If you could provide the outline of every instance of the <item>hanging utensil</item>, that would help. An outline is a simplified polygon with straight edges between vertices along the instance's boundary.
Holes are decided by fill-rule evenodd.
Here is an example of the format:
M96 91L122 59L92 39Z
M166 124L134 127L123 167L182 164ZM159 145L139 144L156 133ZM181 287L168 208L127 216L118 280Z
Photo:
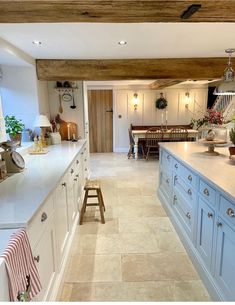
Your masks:
M62 105L61 94L59 94L59 113L63 113L63 109Z
M72 106L69 107L72 109L76 109L76 107L74 99L74 94L72 92L72 96L73 102Z

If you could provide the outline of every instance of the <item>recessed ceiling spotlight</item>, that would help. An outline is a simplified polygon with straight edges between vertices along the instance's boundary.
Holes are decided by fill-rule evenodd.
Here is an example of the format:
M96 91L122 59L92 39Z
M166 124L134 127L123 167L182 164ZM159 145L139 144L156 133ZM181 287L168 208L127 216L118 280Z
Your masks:
M122 40L117 43L120 45L126 45L127 43L127 41Z
M32 42L34 45L41 45L43 43L41 41L35 40Z

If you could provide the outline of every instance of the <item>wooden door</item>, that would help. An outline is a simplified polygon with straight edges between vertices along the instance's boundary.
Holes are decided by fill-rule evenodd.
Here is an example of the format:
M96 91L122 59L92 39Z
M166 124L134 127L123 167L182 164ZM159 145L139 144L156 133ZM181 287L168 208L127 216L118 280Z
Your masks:
M109 152L113 151L113 90L88 90L88 102L89 124L89 132L90 152L94 153Z

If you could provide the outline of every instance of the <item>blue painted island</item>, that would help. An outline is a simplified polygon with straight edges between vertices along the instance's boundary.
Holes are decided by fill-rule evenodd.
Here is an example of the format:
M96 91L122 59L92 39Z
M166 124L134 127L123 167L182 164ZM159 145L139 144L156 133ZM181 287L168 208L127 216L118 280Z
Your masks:
M159 178L158 195L185 247L190 257L201 277L211 296L214 300L231 301L235 301L235 165L228 157L229 155L227 147L215 147L220 154L219 156L208 156L205 152L208 148L199 142L173 142L171 143L160 143L159 174Z

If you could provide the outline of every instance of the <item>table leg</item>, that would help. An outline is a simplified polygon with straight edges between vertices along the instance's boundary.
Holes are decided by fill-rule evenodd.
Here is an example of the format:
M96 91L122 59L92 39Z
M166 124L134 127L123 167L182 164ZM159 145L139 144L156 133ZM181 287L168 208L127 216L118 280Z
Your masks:
M134 157L136 161L138 158L138 137L134 137L134 143L135 141L134 150Z

